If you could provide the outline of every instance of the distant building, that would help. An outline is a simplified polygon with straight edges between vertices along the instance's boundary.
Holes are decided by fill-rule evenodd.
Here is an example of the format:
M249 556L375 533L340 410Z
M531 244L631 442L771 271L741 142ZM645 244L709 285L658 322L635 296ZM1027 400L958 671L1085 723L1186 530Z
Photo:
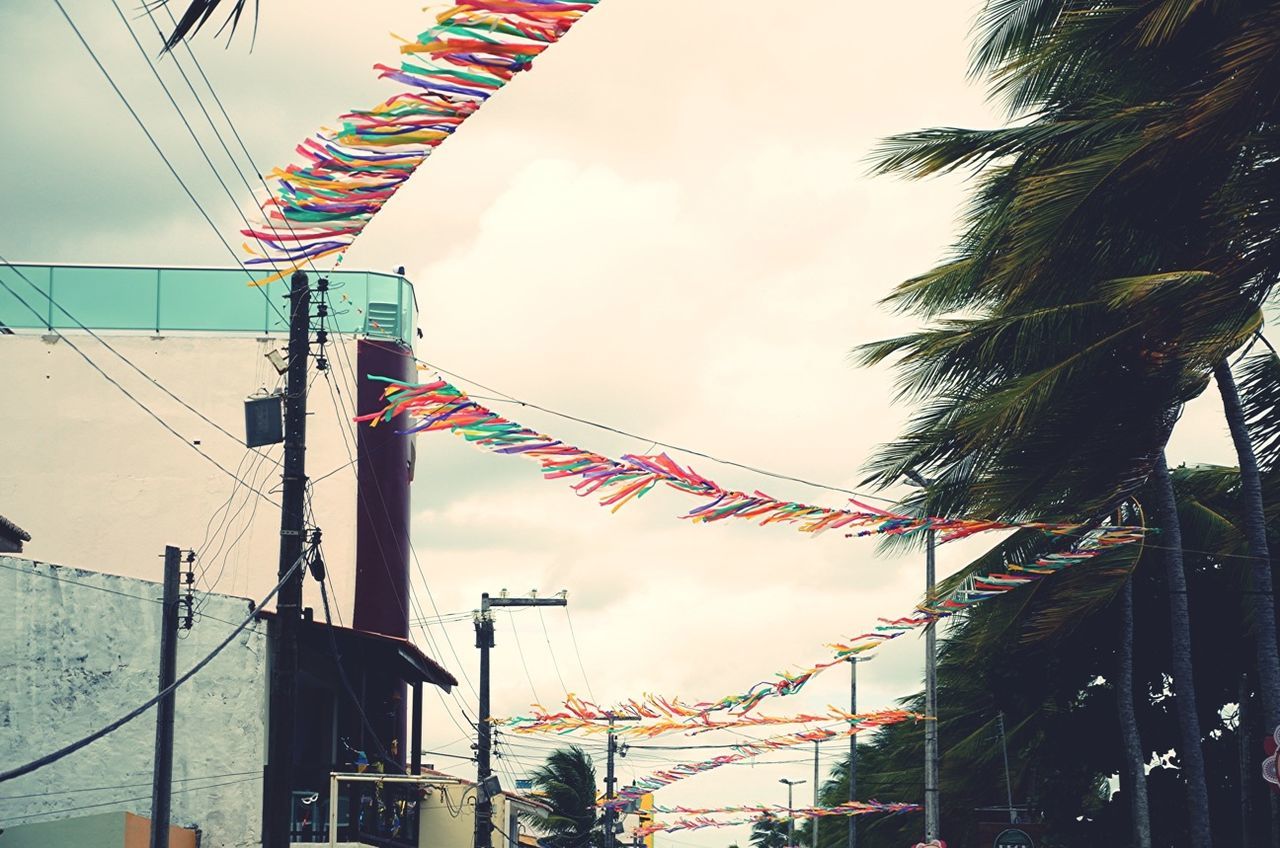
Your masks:
M26 532L0 521L0 550L32 559L0 558L0 651L14 684L0 689L0 753L8 763L24 762L91 731L155 694L158 658L161 558L164 545L204 549L196 567L196 623L179 644L179 673L208 652L278 581L280 445L246 449L246 400L278 392L287 307L280 285L252 287L241 269L22 264L0 267L0 277L24 302L0 288L0 371L7 376L0 409L0 510L20 507ZM307 427L308 519L322 528L334 619L351 627L325 627L317 582L305 581L299 708L290 727L267 727L267 658L273 616L270 609L178 693L173 822L199 828L202 848L259 844L262 815L262 777L269 733L294 733L294 838L313 841L330 771L356 770L360 760L414 766L423 684L450 688L457 681L410 641L409 485L414 473L414 441L387 428L354 427L352 416L379 408L382 386L365 375L413 379L417 310L413 287L403 276L359 271L329 272L327 345L311 349L329 368L312 371ZM0 828L113 811L149 811L153 714L26 778L8 783L0 794ZM345 837L368 825L370 844L407 845L395 809L366 814L379 800L357 785L342 799Z
M0 692L0 762L18 764L66 744L123 714L155 693L161 622L160 584L0 556L0 604L7 685ZM406 640L335 627L313 622L303 625L299 683L304 707L293 727L298 755L294 770L295 837L300 843L320 838L315 821L325 821L330 771L358 771L360 757L376 765L382 757L380 744L393 758L420 740L420 713L410 712L408 740L398 719L405 708L392 697L379 701L359 693L408 691L420 711L423 685L451 688L457 680ZM260 841L263 769L268 733L267 613L260 613L246 631L176 693L173 823L199 831L201 848L255 845ZM67 819L108 809L149 814L155 719L153 711L55 764L5 784L0 797L0 848L9 848L8 828L26 823ZM178 641L178 669L186 669L207 654L252 611L249 600L210 593L200 598L199 622ZM340 836L411 847L418 842L391 839L389 820L344 816ZM344 790L342 808L361 810L372 787L353 785Z

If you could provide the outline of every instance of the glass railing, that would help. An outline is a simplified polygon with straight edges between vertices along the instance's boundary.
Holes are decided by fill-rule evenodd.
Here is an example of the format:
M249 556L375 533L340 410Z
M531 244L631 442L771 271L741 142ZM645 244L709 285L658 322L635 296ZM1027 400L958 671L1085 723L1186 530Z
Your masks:
M15 329L75 330L82 325L92 330L287 334L285 293L288 283L279 281L263 286L248 283L268 277L270 272L248 274L240 268L169 268L19 263L0 268L0 324ZM377 272L336 270L326 274L330 282L330 331L396 339L412 346L416 329L417 311L413 285L402 276Z

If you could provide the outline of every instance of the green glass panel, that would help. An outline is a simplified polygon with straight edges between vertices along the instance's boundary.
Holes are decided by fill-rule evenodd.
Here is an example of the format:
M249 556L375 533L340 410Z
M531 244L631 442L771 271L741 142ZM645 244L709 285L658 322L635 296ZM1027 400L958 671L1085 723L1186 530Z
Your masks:
M252 287L241 269L169 269L113 267L26 265L0 268L0 279L40 315L36 315L0 286L0 321L11 328L42 329L50 319L56 328L76 328L80 322L91 329L120 330L240 332L287 334L287 283L281 281ZM361 271L336 271L328 274L331 284L329 327L331 332L365 334L412 343L417 317L412 285L399 276ZM261 280L269 272L259 272L252 277ZM62 309L50 305L49 294Z
M28 329L46 328L51 305L47 297L50 268L43 266L10 266L0 265L0 278L13 294L0 285L0 321L7 327L18 329Z
M161 271L160 304L161 328L167 330L195 330L287 333L287 301L282 296L286 291L286 283L279 281L262 286L251 286L241 270L203 269L165 269Z
M155 269L54 266L52 270L51 294L56 303L53 314L53 325L58 328L76 328L81 324L93 329L155 330L157 278Z

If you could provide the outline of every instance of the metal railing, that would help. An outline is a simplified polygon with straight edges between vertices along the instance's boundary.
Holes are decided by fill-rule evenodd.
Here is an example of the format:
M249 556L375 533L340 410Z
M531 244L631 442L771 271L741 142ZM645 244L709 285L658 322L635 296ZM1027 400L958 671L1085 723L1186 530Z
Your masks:
M286 284L250 285L251 281L264 279L269 273L248 275L240 269L16 263L12 266L0 265L0 278L18 297L0 287L0 323L12 329L75 330L82 324L92 330L171 332L199 332L285 334L288 329L280 315L288 315L280 296ZM392 338L411 345L416 331L417 309L413 285L402 276L365 271L339 270L329 272L331 309L329 331Z

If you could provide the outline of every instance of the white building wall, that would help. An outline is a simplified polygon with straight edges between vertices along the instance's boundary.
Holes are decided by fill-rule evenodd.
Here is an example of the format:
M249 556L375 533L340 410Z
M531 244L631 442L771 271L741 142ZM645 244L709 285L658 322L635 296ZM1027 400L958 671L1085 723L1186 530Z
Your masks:
M117 718L156 693L161 621L161 584L0 556L0 661L5 669L0 693L0 762L13 767L55 750ZM173 824L200 828L203 848L237 848L260 844L262 768L264 760L267 668L265 624L256 621L176 693ZM119 810L149 815L155 722L154 709L113 733L54 764L0 786L0 827ZM250 611L246 599L214 595L206 598L202 620L178 644L177 671L179 675L210 652Z
M176 438L92 368L65 341L28 331L0 337L0 511L33 535L23 555L46 561L85 564L102 571L146 579L160 579L164 545L201 549L198 587L258 599L275 586L278 563L279 509L240 486L196 452L213 459L279 501L281 445L261 449L268 459L260 458L175 401L85 333L64 331L95 363L182 436ZM275 389L279 377L263 356L285 340L211 334L163 336L101 332L110 345L199 412L242 440L244 433L243 400L260 388ZM353 595L356 495L354 466L343 468L354 454L353 412L355 341L350 337L331 336L332 392L323 376L313 382L309 400L307 470L313 480L341 468L313 485L313 510L323 533L326 558L340 612L350 621ZM305 603L322 615L316 583L307 582Z

